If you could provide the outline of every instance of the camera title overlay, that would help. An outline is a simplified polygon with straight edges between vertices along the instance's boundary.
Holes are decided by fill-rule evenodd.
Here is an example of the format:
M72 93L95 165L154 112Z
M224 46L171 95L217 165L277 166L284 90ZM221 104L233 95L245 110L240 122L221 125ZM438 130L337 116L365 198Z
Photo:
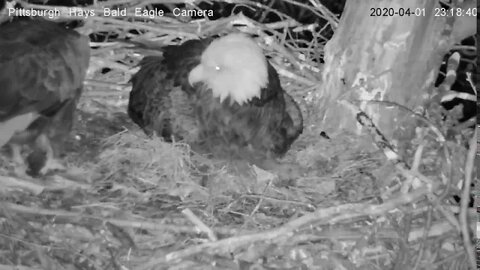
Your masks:
M171 13L165 13L165 11L161 9L150 9L138 7L136 8L96 8L94 9L90 8L68 7L63 8L41 9L35 9L23 8L19 9L15 8L8 8L6 12L8 16L45 17L52 19L68 16L71 17L87 18L96 16L111 17L136 17L152 19L165 16L165 15L177 17L212 17L214 13L213 9L196 9L174 8Z

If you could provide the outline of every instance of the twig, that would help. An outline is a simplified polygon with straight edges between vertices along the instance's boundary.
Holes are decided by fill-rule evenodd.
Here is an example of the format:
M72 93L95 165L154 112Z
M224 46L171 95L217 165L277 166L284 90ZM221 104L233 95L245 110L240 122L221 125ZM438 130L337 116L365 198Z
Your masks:
M441 265L442 266L446 264L455 260L456 259L465 255L463 251L464 250L462 250L437 262L432 265L431 264L431 269L439 269ZM455 268L449 268L448 266L444 268L447 269L457 269ZM475 268L474 268L472 269L477 269Z
M228 252L240 247L262 241L269 241L280 242L293 235L295 231L321 224L335 224L346 220L358 218L364 216L380 215L390 211L404 204L410 204L424 197L430 193L426 188L420 188L411 193L405 194L379 205L357 204L350 204L332 207L324 209L319 209L312 213L307 214L297 219L291 221L281 227L266 231L257 233L228 238L191 247L178 251L171 252L164 257L152 259L151 261L138 268L142 270L150 269L156 265L173 261L206 251L211 252L215 250L223 252Z
M424 148L425 148L426 142L423 138L422 139L415 152L414 157L412 164L412 170L414 171L418 171L419 167L421 164L421 160ZM422 135L423 137L423 134Z
M426 124L435 134L437 136L437 140L441 143L443 143L447 140L445 136L440 129L436 126L428 119L422 115L418 113L415 112L409 108L403 105L394 102L381 100L357 100L360 102L365 102L368 104L376 104L386 106L394 106L404 111L409 113L413 116L414 116L419 120Z
M432 220L432 207L428 207L430 208L427 210L427 219L425 227L425 230L422 238L423 238L418 249L419 249L419 253L416 261L414 265L413 270L416 270L420 266L425 250L426 241L428 237L428 232L430 231Z
M452 229L455 229L449 222L445 221L431 225L429 229L428 230L424 227L420 228L421 229L412 230L408 235L408 241L411 242L418 241L418 240L423 238L426 233L428 238L429 237L438 237L444 235L449 232L453 232L453 235L455 235L455 231L452 231Z
M461 229L460 224L452 212L451 209L446 209L446 207L445 206L440 204L441 200L439 199L440 200L431 201L431 202L437 211L438 210L446 219L456 230L456 231L460 231Z
M31 181L28 181L12 177L6 176L0 176L0 186L4 189L9 188L13 188L25 190L34 194L37 195L43 192L45 188L45 186L38 184L35 183Z
M270 62L275 68L278 72L278 74L284 76L288 78L296 81L307 86L309 86L318 85L319 83L300 76L281 67L271 62Z
M459 216L459 220L461 225L463 241L471 269L476 269L476 262L475 251L471 242L468 223L468 205L470 201L470 189L472 181L472 177L474 168L474 164L477 146L477 130L475 130L474 134L469 142L469 148L465 168L465 180L462 193L461 200L461 208Z
M75 212L60 210L52 210L34 207L30 207L6 202L2 202L0 206L14 212L35 216L54 216L57 223L62 219L68 219L68 223L77 224L84 224L88 218L89 224L93 225L96 221L99 225L105 222L109 222L121 227L129 227L138 229L157 230L166 230L181 233L196 233L197 231L194 227L190 226L173 225L167 224L162 224L157 220L153 220L133 221L118 219L107 219L102 217L82 214ZM223 227L221 228L214 228L213 230L220 234L231 235L242 233L249 233L249 231L244 230L240 230L233 228Z
M127 65L118 63L111 59L106 59L103 57L91 57L90 60L91 63L90 64L95 66L98 67L109 67L110 69L114 69L122 71L128 71L132 68Z
M181 37L193 39L198 37L197 35L189 32L184 31L180 31L180 29L174 30L166 29L148 25L143 23L135 22L136 23L105 17L98 17L96 16L91 18L95 22L101 22L110 23L118 27L129 30L132 29L138 29L147 30L155 33L162 34L176 35L177 37Z
M95 88L99 87L113 89L119 91L126 91L131 86L128 84L120 84L104 81L100 81L91 79L87 79L84 83L85 85L95 87ZM108 92L103 92L99 90L88 90L89 94L96 95L94 94L103 95L118 95L122 93L120 92L113 92L111 91L107 93Z
M329 21L332 27L332 28L336 29L338 27L339 19L323 5L317 0L309 0L313 7L319 10L323 14L325 19Z
M16 264L15 266L9 265L2 265L4 264L0 265L0 270L41 270L45 268L34 267L26 266L24 266Z
M309 203L298 201L283 199L276 198L263 195L251 194L247 194L239 197L239 199L246 198L261 199L272 202L279 203L302 206L303 207L314 209L316 207L315 206Z
M218 239L217 237L211 228L210 228L197 217L190 209L186 208L187 209L182 210L182 214L184 214L191 222L195 224L197 228L206 233L210 240L213 241L217 241Z

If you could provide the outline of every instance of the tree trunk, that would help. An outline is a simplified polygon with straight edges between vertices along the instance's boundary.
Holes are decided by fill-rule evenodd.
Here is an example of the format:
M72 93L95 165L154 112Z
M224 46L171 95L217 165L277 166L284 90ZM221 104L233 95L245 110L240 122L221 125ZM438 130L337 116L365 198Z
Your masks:
M325 48L325 61L322 87L315 92L313 99L315 110L317 128L332 133L348 130L359 132L361 127L357 124L355 116L359 108L367 113L384 133L391 136L397 127L411 116L403 110L399 110L397 106L389 106L385 103L361 101L389 101L415 110L420 107L431 97L435 80L444 55L454 43L476 32L476 17L464 18L435 16L436 9L441 7L436 0L348 0L336 32ZM382 15L387 7L395 11L405 11L409 8L411 15L371 16L372 8L379 9ZM476 7L474 1L466 1L463 5Z

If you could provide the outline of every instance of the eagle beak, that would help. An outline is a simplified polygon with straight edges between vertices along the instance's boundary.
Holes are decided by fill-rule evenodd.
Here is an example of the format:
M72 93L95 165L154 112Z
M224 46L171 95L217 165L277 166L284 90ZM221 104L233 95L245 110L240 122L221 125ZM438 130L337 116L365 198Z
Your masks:
M201 64L197 66L189 73L188 80L191 86L195 85L194 84L199 82L203 80L204 78L204 69L202 65Z

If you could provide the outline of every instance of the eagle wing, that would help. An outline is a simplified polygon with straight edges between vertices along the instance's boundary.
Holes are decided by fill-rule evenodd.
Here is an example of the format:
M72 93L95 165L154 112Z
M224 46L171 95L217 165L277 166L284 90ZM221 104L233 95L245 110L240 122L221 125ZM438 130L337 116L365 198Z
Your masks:
M171 103L168 97L172 87L172 83L168 83L166 70L163 64L163 57L159 56L147 56L139 63L140 69L131 79L132 85L132 89L130 93L128 108L128 113L131 119L144 130L147 135L153 135L154 132L158 132L162 136L168 137L171 135L169 108L171 108Z
M0 72L0 83L2 87L0 106L0 121L25 113L33 111L40 112L47 110L57 103L62 102L77 95L75 90L82 86L89 60L89 50L88 39L75 32L64 29L52 22L40 20L28 20L9 23L0 27L0 64L2 68Z
M26 128L39 116L51 117L66 107L72 106L70 100L78 99L88 66L90 53L88 38L70 30L65 29L52 22L40 19L36 20L18 20L0 25L0 84L2 88L0 95L0 127L4 132L0 136L0 146L6 143L15 131L20 131Z
M195 100L192 100L195 89L190 86L187 79L189 71L199 64L200 60L200 56L206 45L204 41L196 40L190 40L179 46L167 46L162 48L163 56L145 56L139 64L140 70L131 78L132 88L130 95L128 109L128 113L131 119L144 130L147 135L152 135L155 133L169 141L173 137L178 140L182 140L191 143L197 140L198 130L194 109Z
M287 114L282 125L286 132L286 137L289 144L293 143L300 135L303 131L303 126L304 122L302 114L299 106L292 96L285 92L284 91L285 107Z

